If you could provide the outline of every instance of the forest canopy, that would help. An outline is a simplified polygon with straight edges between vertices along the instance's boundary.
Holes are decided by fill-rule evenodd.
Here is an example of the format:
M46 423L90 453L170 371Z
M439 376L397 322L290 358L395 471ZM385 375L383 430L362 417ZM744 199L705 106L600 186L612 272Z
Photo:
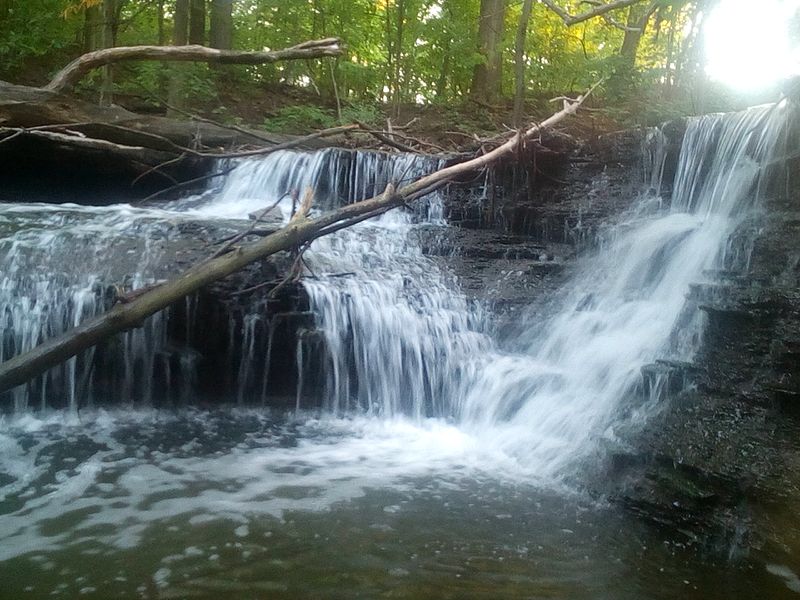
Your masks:
M718 4L733 0L0 0L0 80L39 85L73 57L98 48L144 44L163 45L201 44L219 48L267 50L291 46L300 41L336 36L346 43L347 53L338 59L218 68L201 65L183 69L183 95L209 99L219 95L221 85L290 86L307 90L324 101L360 108L380 105L460 103L468 100L488 104L511 102L515 96L518 104L580 91L603 79L601 93L611 100L658 107L669 103L682 113L723 108L726 98L707 79L703 38L707 17ZM83 92L93 93L107 85L106 93L137 96L169 92L170 73L158 62L141 62L115 69L113 81L97 73L82 83ZM771 0L789 8L781 16L795 33L799 30L795 0ZM761 7L751 3L750 11L758 15Z

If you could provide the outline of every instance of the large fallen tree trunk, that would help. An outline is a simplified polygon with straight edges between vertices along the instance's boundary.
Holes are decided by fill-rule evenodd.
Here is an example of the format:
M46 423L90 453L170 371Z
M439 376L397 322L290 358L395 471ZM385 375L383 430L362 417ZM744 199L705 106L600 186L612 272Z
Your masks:
M488 166L503 157L516 151L523 142L575 113L589 93L571 101L565 100L563 108L544 121L519 132L497 148L479 157L444 168L397 189L392 183L378 196L337 209L315 218L308 218L306 209L280 230L244 248L237 248L224 255L196 265L177 278L144 293L125 304L118 304L102 316L96 317L61 335L46 341L32 350L0 364L0 393L25 383L55 366L119 332L140 326L145 319L206 285L223 278L254 262L281 251L299 247L317 238L381 214L393 208L419 198L441 187L455 178Z
M340 56L343 51L340 41L335 38L305 42L289 48L265 52L219 50L200 46L139 46L110 48L82 55L65 67L44 87L19 86L0 81L0 126L7 128L36 128L59 125L80 125L85 136L97 137L116 144L151 147L149 143L143 143L137 132L149 132L151 140L162 138L153 149L161 151L164 139L178 146L193 146L198 144L213 149L228 148L233 145L259 143L265 145L287 141L285 137L233 127L226 127L206 119L195 118L193 123L136 114L116 106L102 107L88 103L67 94L76 83L91 70L120 61L147 60L250 64L272 63L280 61ZM90 126L94 131L86 131Z
M33 199L46 194L54 187L67 191L71 201L80 193L78 182L91 181L88 197L102 204L110 194L125 201L137 201L177 182L193 181L210 171L214 154L241 148L263 148L295 142L291 137L227 125L189 113L190 120L181 121L153 115L140 115L116 106L97 106L69 94L71 88L93 69L117 62L139 60L184 61L235 64L258 64L339 56L344 49L337 38L305 42L289 48L270 51L229 51L197 46L141 46L109 48L80 56L63 69L44 87L19 86L0 81L0 179L6 184L0 191L0 201L22 195ZM25 186L43 172L48 172L49 185ZM303 142L304 149L328 145L316 137ZM167 105L149 90L145 90L152 101Z

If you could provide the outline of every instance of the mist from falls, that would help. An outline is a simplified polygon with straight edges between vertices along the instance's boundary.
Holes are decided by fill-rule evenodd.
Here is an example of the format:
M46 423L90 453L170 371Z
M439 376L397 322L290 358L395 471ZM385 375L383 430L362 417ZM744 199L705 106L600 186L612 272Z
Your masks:
M310 366L312 343L299 342L295 358L300 374L323 379L323 405L328 416L370 416L385 420L438 418L450 423L489 454L507 457L541 480L557 480L603 443L656 408L638 393L642 367L660 358L690 359L702 335L702 322L685 300L690 284L705 280L708 271L718 267L734 225L756 202L760 178L784 127L787 112L780 106L691 119L683 144L669 211L660 208L661 201L648 194L605 233L600 247L559 294L558 309L545 323L521 321L515 338L500 345L492 338L489 312L465 298L454 278L425 256L412 232L419 228L444 228L441 195L430 194L415 210L396 211L315 242L307 254L308 270L304 283L325 352L319 364ZM224 181L201 196L155 210L114 207L101 209L26 206L2 207L2 284L0 288L0 360L24 350L104 308L97 286L113 278L106 259L122 239L129 240L136 286L155 280L163 258L151 240L176 234L163 224L197 220L244 219L277 201L281 219L288 219L294 204L290 192L315 189L315 208L323 210L379 193L388 181L405 181L437 168L437 160L331 150L314 153L284 152L238 162ZM81 357L14 392L18 411L39 403L45 408L49 393L68 394L66 404L74 410L90 403L89 395L118 390L128 402L147 406L157 374L168 382L175 376L162 314L109 349L105 365L95 365L93 355ZM264 354L253 347L254 329L262 319L263 305L255 304L230 342L238 345L240 385L229 400L259 401L270 389ZM194 366L190 354L181 357L182 398L191 398ZM654 160L648 185L656 190L663 160ZM309 409L302 376L295 403L298 409ZM70 253L74 259L56 269L49 257ZM101 240L115 234L114 245Z

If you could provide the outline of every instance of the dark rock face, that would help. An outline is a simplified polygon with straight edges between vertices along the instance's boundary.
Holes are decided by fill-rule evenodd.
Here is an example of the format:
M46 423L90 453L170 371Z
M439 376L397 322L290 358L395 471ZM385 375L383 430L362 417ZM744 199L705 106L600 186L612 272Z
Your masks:
M540 143L529 145L511 160L465 184L452 184L448 193L445 212L451 227L436 244L423 242L423 248L458 276L463 290L471 297L485 304L495 317L499 334L512 327L524 309L540 299L547 299L568 277L578 254L593 247L602 228L614 216L629 208L644 190L645 168L642 149L647 134L642 129L608 134L584 143L555 132L546 133ZM671 162L674 168L676 153Z
M514 159L489 171L467 188L468 194L452 193L446 209L449 222L459 227L498 230L508 234L524 236L543 244L548 243L576 245L591 241L599 226L610 216L628 207L643 189L642 146L646 132L635 130L604 135L589 142L578 142L571 138L553 133L546 134L541 142L524 148Z
M724 272L718 273L714 285L693 285L689 298L705 316L706 326L701 346L693 364L654 365L645 369L645 389L654 372L669 372L668 384L662 392L660 413L633 437L632 449L611 459L596 487L650 521L666 526L666 535L683 543L697 544L723 556L742 556L754 552L768 558L775 550L795 552L800 529L795 519L786 517L798 509L800 450L800 246L800 160L787 151L788 160L776 166L764 191L760 213L743 223L731 238ZM789 148L797 143L797 132L787 132Z

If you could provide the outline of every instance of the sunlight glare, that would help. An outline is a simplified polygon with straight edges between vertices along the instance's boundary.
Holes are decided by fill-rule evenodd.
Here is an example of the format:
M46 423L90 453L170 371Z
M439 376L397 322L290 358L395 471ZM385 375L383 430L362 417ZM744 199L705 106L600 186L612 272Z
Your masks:
M790 40L789 30L792 22L796 22L797 14L800 9L800 0L765 0L755 3L750 0L721 0L708 16L705 31L706 72L712 79L744 91L756 90L776 83L791 76L800 74L800 48Z

